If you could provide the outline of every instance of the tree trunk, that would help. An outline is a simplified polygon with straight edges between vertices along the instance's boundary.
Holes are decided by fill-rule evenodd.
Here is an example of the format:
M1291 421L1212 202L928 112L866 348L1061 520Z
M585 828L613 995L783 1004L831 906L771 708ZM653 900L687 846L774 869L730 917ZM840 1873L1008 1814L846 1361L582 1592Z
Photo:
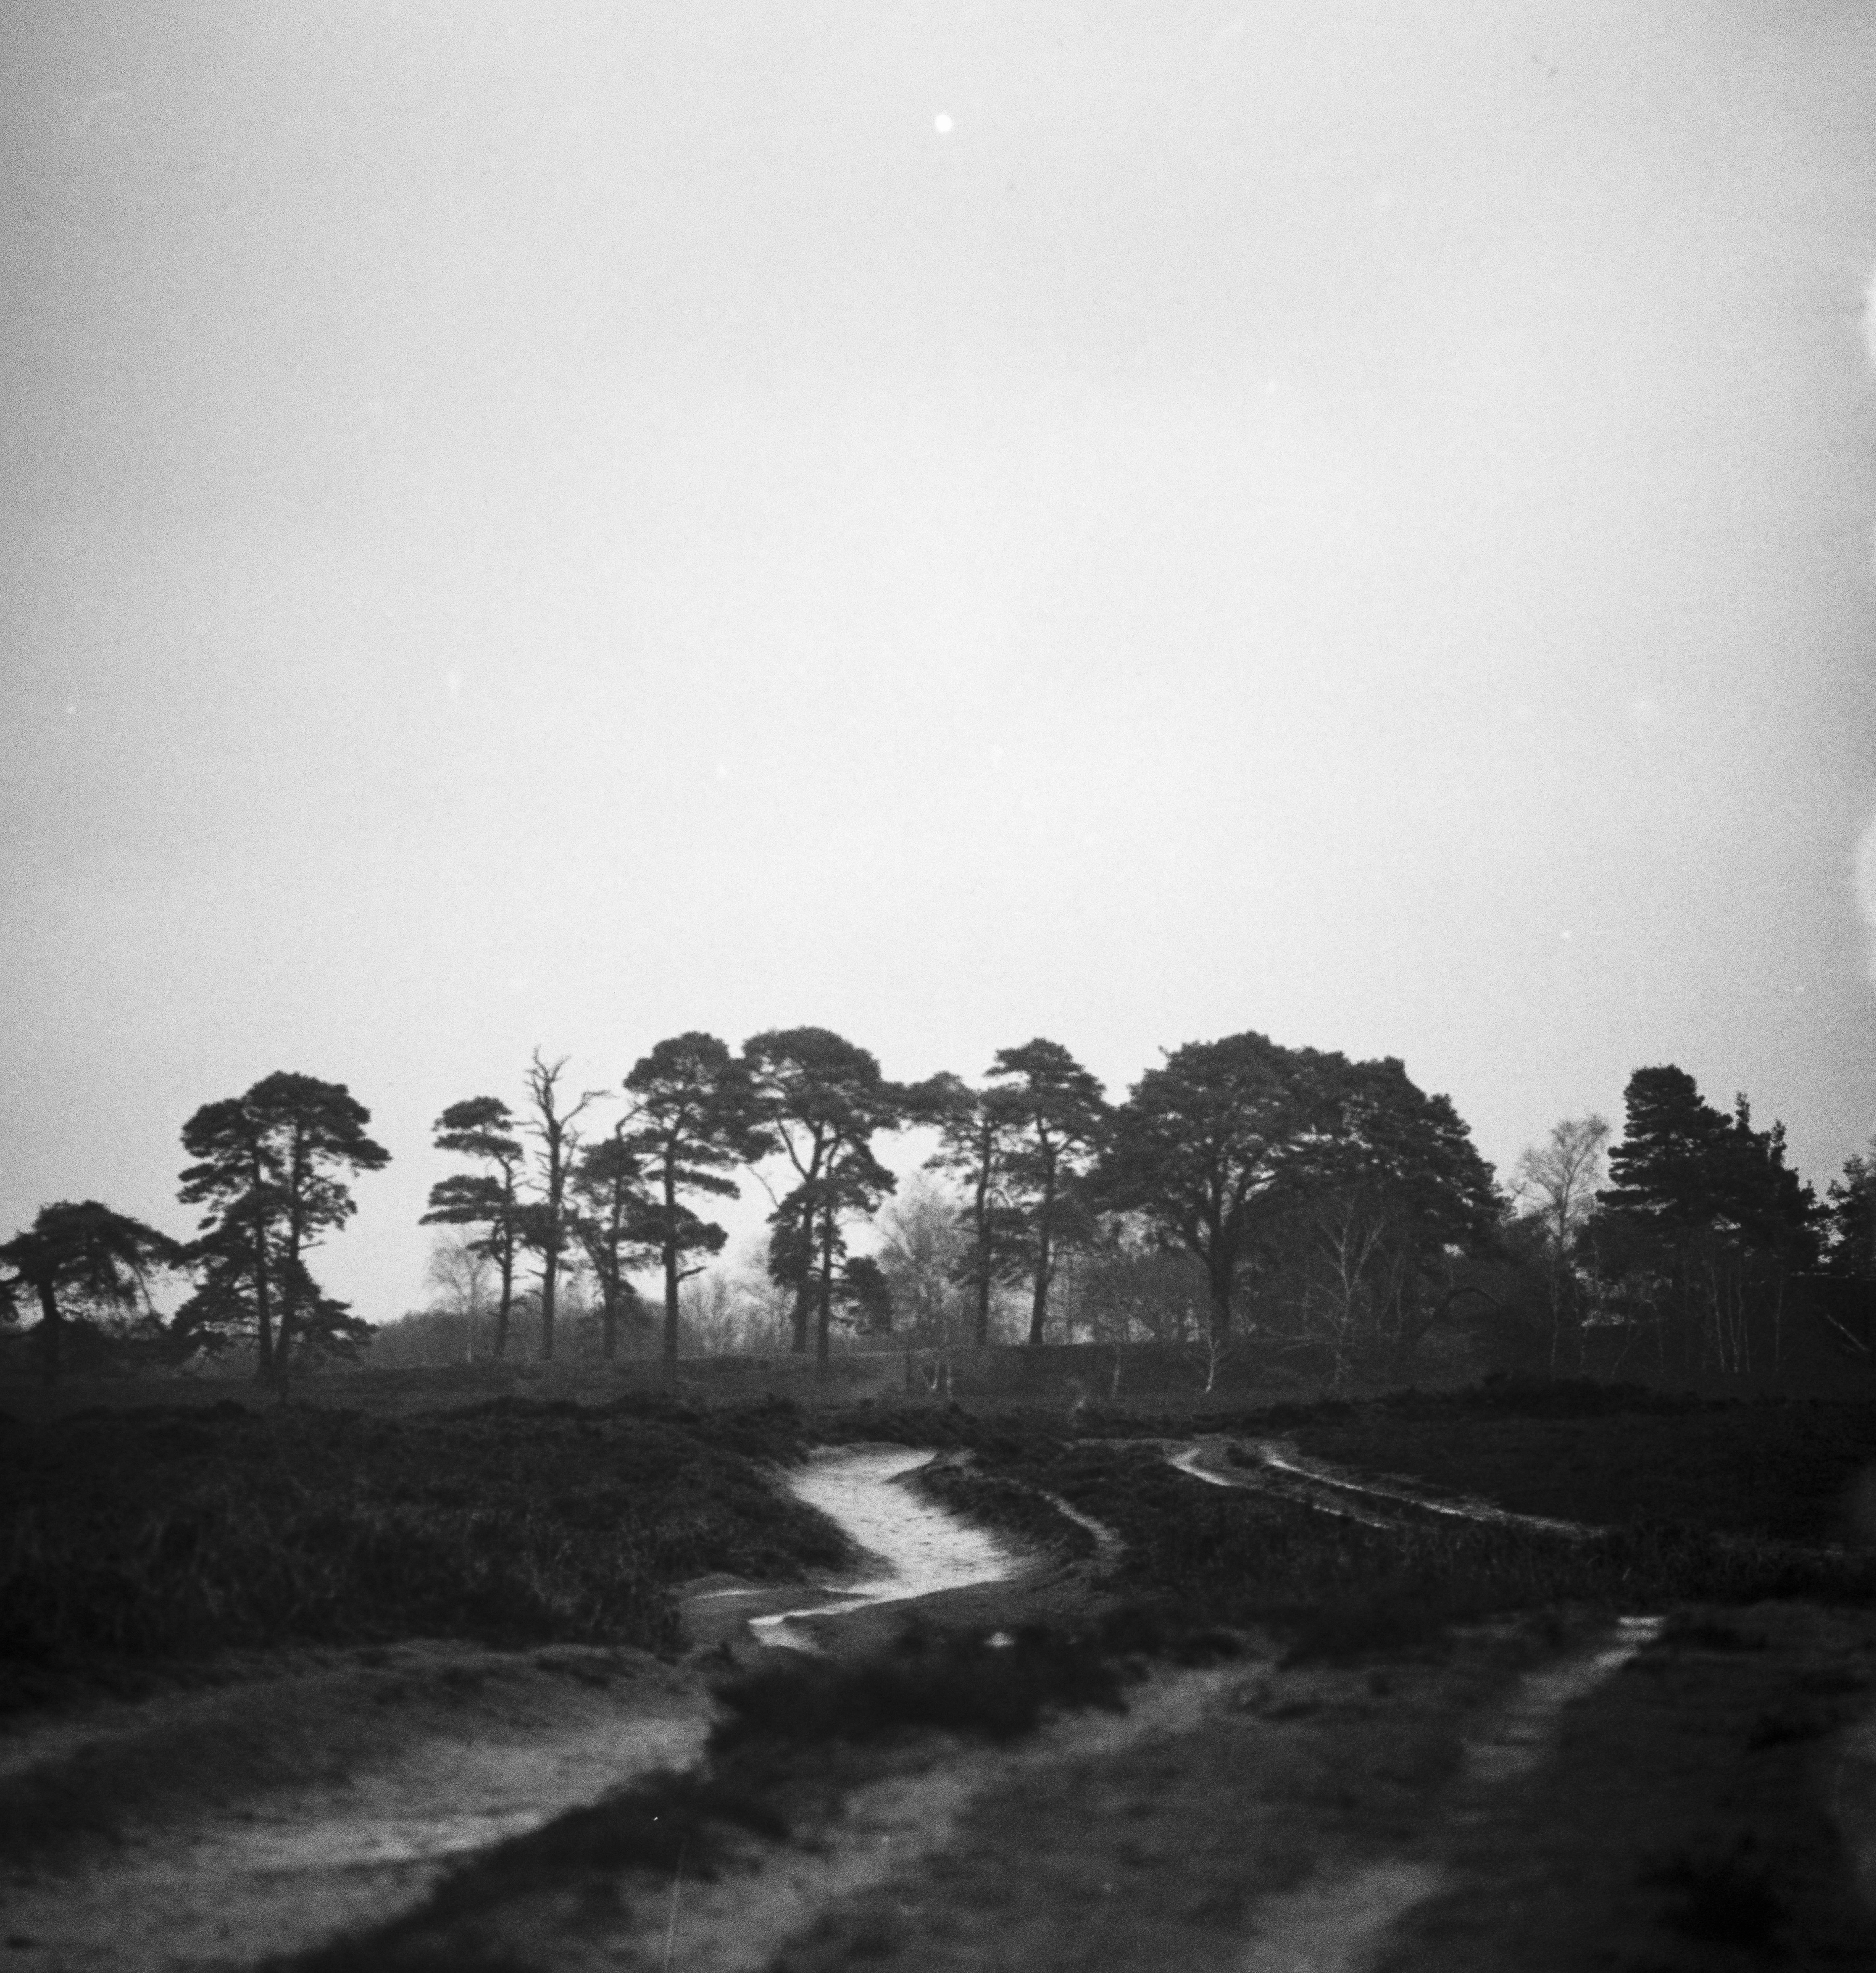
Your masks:
M662 1343L662 1359L667 1377L675 1379L678 1357L680 1271L677 1235L675 1176L670 1158L667 1158L664 1176L665 1234L662 1250L665 1317Z
M541 1356L543 1361L551 1361L554 1355L554 1337L559 1253L554 1242L558 1239L557 1222L548 1229L549 1245L544 1252L541 1270Z
M55 1381L60 1369L62 1352L63 1320L51 1280L41 1280L35 1283L42 1315L39 1351L43 1375L48 1383Z
M508 1340L514 1288L514 1279L517 1250L515 1176L513 1168L503 1162L502 1217L498 1227L492 1227L492 1235L499 1235L497 1258L500 1286L493 1353L497 1361L505 1358Z
M1207 1258L1210 1330L1214 1339L1221 1343L1230 1337L1233 1328L1232 1291L1234 1269L1228 1256L1221 1260L1218 1257L1220 1243L1214 1242L1213 1253Z
M513 1288L514 1245L511 1235L505 1239L498 1257L500 1287L493 1350L494 1357L499 1361L505 1357L508 1337Z
M257 1381L266 1384L273 1375L274 1338L266 1222L258 1216L266 1174L257 1153L250 1167L257 1213L253 1230L253 1274L257 1317Z
M829 1363L832 1294L832 1249L835 1235L835 1216L831 1206L824 1209L822 1217L816 1330L816 1360L819 1373L825 1376Z
M1043 1343L1050 1286L1052 1276L1052 1210L1054 1186L1052 1171L1045 1187L1038 1214L1038 1232L1028 1344L1034 1348Z
M791 1353L806 1354L809 1351L814 1300L812 1262L814 1244L811 1212L804 1208L800 1228L796 1257L798 1266L796 1294L791 1314L793 1331Z
M989 1333L989 1317L992 1268L989 1236L989 1165L987 1156L981 1166L974 1210L977 1267L976 1271L973 1341L979 1350L988 1346Z

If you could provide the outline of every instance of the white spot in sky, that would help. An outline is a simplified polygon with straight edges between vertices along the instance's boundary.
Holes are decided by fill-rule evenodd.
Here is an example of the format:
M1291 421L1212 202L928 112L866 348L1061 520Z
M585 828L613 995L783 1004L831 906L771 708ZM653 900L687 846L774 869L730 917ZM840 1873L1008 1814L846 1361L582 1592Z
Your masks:
M459 695L463 682L461 672L452 669L446 674L447 689L452 699Z
M727 765L720 761L715 766L715 777L719 781L726 780L728 777L728 771Z
M77 708L76 703L67 703L65 710L67 718L75 716Z
M942 136L950 134L955 127L953 119L949 113L941 112L934 116L933 127L936 133Z
M1649 694L1642 693L1633 696L1628 702L1627 709L1630 718L1638 725L1651 725L1659 718L1660 708L1656 700Z

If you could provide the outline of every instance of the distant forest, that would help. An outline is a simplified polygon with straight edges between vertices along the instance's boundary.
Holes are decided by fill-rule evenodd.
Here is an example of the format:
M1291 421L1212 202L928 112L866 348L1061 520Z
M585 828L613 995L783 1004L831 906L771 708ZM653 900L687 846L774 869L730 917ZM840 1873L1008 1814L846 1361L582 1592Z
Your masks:
M35 1371L240 1367L283 1391L300 1370L358 1358L392 1364L509 1359L812 1351L902 1346L931 1351L1066 1340L1175 1344L1191 1350L1208 1385L1240 1342L1307 1352L1336 1384L1358 1367L1409 1376L1424 1341L1441 1329L1489 1337L1495 1356L1564 1373L1645 1349L1689 1368L1746 1369L1752 1335L1798 1276L1876 1277L1876 1140L1818 1196L1787 1164L1783 1125L1755 1128L1746 1097L1721 1111L1675 1065L1639 1068L1628 1081L1623 1137L1596 1115L1561 1121L1497 1183L1446 1097L1423 1093L1396 1058L1360 1062L1247 1032L1173 1049L1116 1104L1062 1044L1042 1038L999 1051L979 1085L950 1074L894 1084L868 1051L825 1028L760 1032L737 1050L700 1032L660 1041L613 1091L578 1089L562 1059L535 1051L515 1097L466 1096L436 1119L433 1148L457 1162L429 1193L430 1305L376 1329L319 1287L308 1257L355 1212L349 1180L390 1160L346 1086L281 1072L197 1111L183 1127L179 1200L202 1211L194 1236L179 1241L94 1200L51 1202L0 1248L0 1318ZM710 1207L754 1177L771 1199L766 1249L733 1268ZM923 1170L902 1186L878 1154L883 1140L917 1128L936 1144ZM165 1316L152 1291L168 1284L184 1298Z

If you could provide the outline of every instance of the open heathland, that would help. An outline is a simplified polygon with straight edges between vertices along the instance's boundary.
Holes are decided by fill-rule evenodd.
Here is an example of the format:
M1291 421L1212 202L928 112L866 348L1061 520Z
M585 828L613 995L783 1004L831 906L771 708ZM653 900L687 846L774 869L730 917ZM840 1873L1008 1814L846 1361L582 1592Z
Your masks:
M1872 1942L1855 1890L1858 1831L1876 1819L1876 1761L1858 1748L1876 1669L1876 1568L1856 1511L1873 1422L1860 1406L1708 1404L1611 1386L1499 1381L1459 1392L1260 1408L937 1401L491 1402L454 1410L119 1407L12 1428L0 1459L11 1543L0 1596L16 1698L59 1700L166 1668L187 1678L224 1647L318 1662L277 1686L116 1705L128 1740L21 1772L12 1787L21 1816L64 1818L60 1867L96 1873L20 1886L21 1965L54 1966L117 1909L136 1870L139 1848L83 1847L90 1824L185 1856L242 1857L247 1958L320 1969L662 1965L711 1966L1237 1966L1253 1937L1339 1963L1386 1935L1391 1965L1701 1965L1717 1949L1762 1964L1858 1963ZM1008 1540L1018 1577L810 1623L825 1656L760 1651L734 1616L815 1593L776 1588L855 1561L847 1540L779 1484L815 1444L924 1445L941 1455L908 1483ZM536 1712L549 1769L600 1733L621 1755L538 1815L418 1866L297 1863L305 1917L270 1920L282 1880L245 1804L268 1790L262 1827L306 1825L309 1857L351 1827L361 1773L423 1814L424 1764L453 1776L440 1807L509 1800ZM253 1720L333 1716L358 1723L356 1762L325 1752L307 1785L271 1766L250 1788L202 1748L246 1748ZM122 1776L188 1747L204 1781L165 1790L152 1772L127 1811ZM228 1922L225 1863L187 1915L195 1939ZM1549 1516L1571 1526L1434 1512L1414 1496ZM1278 1449L1329 1477L1312 1496L1269 1458ZM1552 1909L1561 1882L1593 1892Z
M838 1531L774 1486L769 1471L804 1451L793 1411L760 1403L706 1415L650 1398L591 1408L506 1399L452 1412L387 1417L301 1407L98 1411L8 1429L0 1440L0 1658L5 1698L17 1706L86 1679L120 1683L220 1650L431 1637L513 1644L557 1641L675 1648L681 1638L672 1585L713 1570L784 1581L848 1559Z

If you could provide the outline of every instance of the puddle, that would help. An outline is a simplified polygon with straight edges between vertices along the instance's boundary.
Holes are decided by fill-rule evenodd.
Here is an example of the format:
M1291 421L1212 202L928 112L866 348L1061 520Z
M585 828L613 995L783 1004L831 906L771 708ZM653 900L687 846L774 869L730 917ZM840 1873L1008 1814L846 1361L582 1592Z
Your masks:
M894 1447L824 1448L787 1477L790 1492L831 1519L866 1553L859 1578L829 1585L814 1600L789 1610L750 1620L750 1631L764 1644L812 1651L819 1647L796 1619L829 1615L943 1591L1008 1579L1016 1572L1016 1559L996 1538L960 1520L898 1482L935 1458L929 1451Z

